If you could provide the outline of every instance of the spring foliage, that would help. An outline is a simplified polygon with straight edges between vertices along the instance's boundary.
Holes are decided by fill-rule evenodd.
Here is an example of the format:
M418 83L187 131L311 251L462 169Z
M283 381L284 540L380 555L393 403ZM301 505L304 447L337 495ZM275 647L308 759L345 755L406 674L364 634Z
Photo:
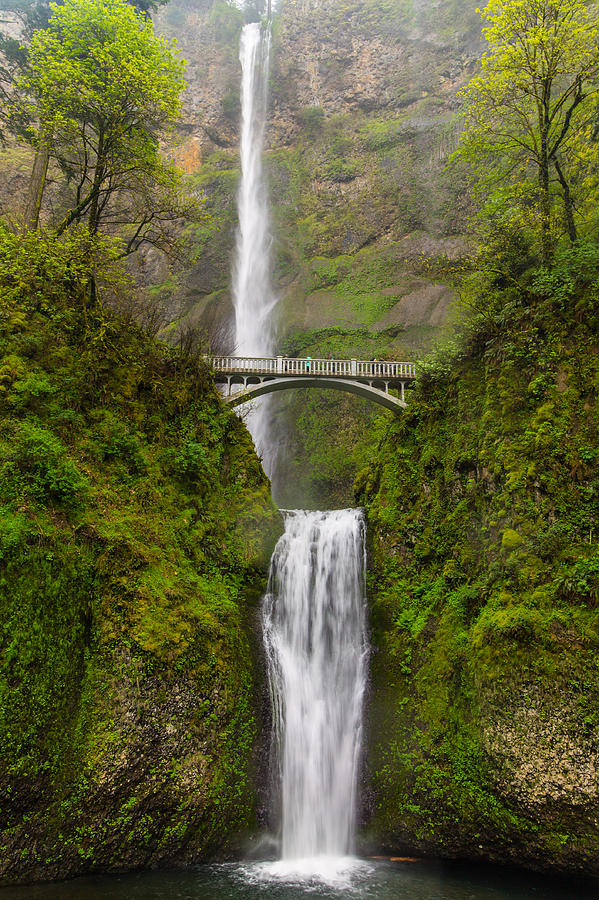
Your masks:
M477 74L462 94L466 107L467 126L459 153L466 157L478 181L490 221L501 227L516 228L536 237L545 263L549 261L558 240L565 233L575 242L584 210L596 195L597 145L593 135L599 66L599 25L596 13L580 0L491 0L482 14L486 24L484 33L489 45Z
M157 237L162 223L183 214L179 175L160 153L159 141L168 137L180 113L184 63L177 57L173 43L154 35L151 21L123 0L69 0L63 5L53 5L48 27L35 32L31 43L28 75L21 80L21 88L28 98L30 115L39 124L38 153L45 153L59 164L71 187L68 206L58 226L59 234L75 222L86 221L92 234L100 229L117 230L128 225L127 248L134 251L141 241Z

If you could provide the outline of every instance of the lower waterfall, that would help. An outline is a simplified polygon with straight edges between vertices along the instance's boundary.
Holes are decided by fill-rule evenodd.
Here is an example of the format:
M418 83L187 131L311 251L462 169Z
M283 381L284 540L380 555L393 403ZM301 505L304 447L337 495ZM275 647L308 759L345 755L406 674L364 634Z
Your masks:
M281 838L281 862L327 857L344 857L353 852L358 776L362 736L362 710L367 670L368 648L366 630L364 575L365 569L365 521L361 510L348 509L328 512L292 511L285 512L285 531L273 552L268 589L263 606L263 629L273 714L275 774L280 800Z

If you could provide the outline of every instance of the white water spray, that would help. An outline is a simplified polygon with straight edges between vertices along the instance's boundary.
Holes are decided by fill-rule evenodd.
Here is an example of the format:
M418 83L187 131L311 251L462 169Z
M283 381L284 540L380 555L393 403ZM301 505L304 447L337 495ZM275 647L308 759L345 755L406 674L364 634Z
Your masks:
M268 591L263 605L263 627L268 664L281 799L281 863L289 863L292 870L317 874L330 871L331 858L348 856L353 850L357 784L362 732L362 709L368 653L365 626L364 571L364 520L361 511L348 509L329 512L294 511L286 513L286 528L273 553Z
M277 300L271 284L271 243L268 197L263 168L264 137L267 108L267 93L270 57L271 34L270 23L264 28L257 23L244 25L241 36L239 54L242 70L241 99L241 177L238 194L238 226L233 277L233 298L235 314L235 353L241 356L272 356L274 351L274 310ZM263 398L248 416L247 422L259 453L266 454L265 467L269 473L268 445L269 427L269 398Z

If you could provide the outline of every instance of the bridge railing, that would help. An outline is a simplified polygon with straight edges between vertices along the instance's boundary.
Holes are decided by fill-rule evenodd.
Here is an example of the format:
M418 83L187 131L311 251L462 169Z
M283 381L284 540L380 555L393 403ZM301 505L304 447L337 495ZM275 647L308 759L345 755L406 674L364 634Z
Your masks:
M254 374L291 375L306 375L367 378L398 379L410 380L416 378L415 365L409 362L347 359L331 359L284 357L255 357L216 356L205 358L207 363L217 372L230 375L239 373Z

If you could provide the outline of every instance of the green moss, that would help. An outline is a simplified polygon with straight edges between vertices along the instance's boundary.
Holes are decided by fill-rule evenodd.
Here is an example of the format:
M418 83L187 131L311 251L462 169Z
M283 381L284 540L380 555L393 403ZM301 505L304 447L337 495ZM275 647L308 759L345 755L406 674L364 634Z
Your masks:
M501 544L504 550L509 553L519 548L523 542L521 535L513 529L506 529L503 534Z
M544 782L550 765L541 754L545 742L562 761L575 745L584 756L598 732L592 708L599 697L597 612L597 521L599 509L595 452L599 415L593 388L597 363L597 266L578 278L568 308L561 305L559 289L544 301L494 295L501 309L494 328L475 319L458 346L424 366L406 414L390 426L377 461L356 480L357 499L368 508L372 565L370 577L375 655L371 750L377 806L371 827L376 839L393 851L402 846L450 856L471 855L473 833L482 854L492 858L591 871L599 842L591 798L579 808L577 796L537 799L529 782L519 780L520 765L534 772L534 786ZM581 250L573 249L557 261L555 276L571 286ZM587 297L585 321L575 311L583 297Z
M77 280L77 248L31 235L24 246L17 237L0 230L0 459L0 648L0 783L4 802L3 858L13 877L55 877L57 864L66 873L147 865L185 853L198 860L227 847L253 819L253 792L250 782L256 721L250 640L256 593L263 581L277 525L267 483L245 427L221 402L201 360L155 342L129 320L120 319L88 296L85 283ZM21 846L33 849L16 864L14 855Z

